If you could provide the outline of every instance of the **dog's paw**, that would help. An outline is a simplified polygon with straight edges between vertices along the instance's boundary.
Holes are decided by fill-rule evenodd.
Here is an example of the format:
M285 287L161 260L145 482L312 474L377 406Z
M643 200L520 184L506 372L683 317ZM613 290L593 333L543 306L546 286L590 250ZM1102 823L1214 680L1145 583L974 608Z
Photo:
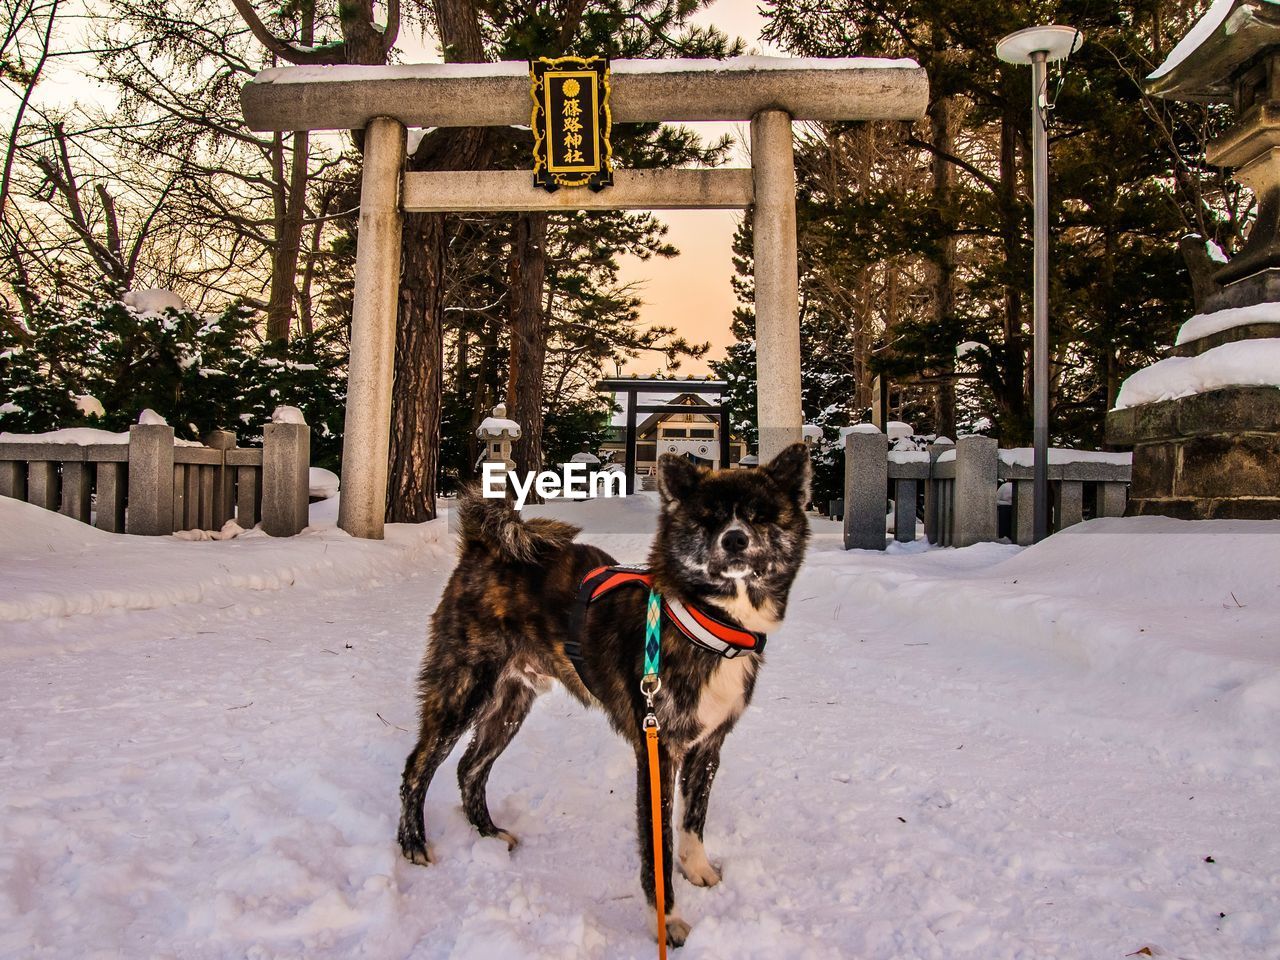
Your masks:
M702 843L694 834L686 832L682 835L677 859L680 871L694 886L711 887L719 883L722 878L720 871L709 861Z
M493 836L506 842L509 851L513 851L519 843L518 838L513 834L505 830L499 829Z
M681 872L692 885L703 887L713 887L722 881L722 873L703 856L700 862L689 862L681 861L679 865Z
M667 916L666 925L667 941L671 947L680 947L684 945L691 931L691 925L677 914L672 914Z
M665 924L667 941L670 946L679 947L684 944L691 930L691 925L677 912L667 913ZM656 940L657 934L657 914L654 910L651 914L651 928Z
M436 857L430 844L422 843L401 843L401 849L403 856L412 863L421 866L427 866L436 862Z

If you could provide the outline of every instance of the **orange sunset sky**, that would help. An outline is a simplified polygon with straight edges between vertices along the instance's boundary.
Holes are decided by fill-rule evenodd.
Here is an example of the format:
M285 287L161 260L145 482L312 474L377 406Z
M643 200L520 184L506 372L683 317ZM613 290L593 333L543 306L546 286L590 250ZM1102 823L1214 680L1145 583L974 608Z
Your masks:
M648 323L673 325L690 341L710 341L713 347L707 359L721 358L732 337L730 331L731 313L736 303L729 281L732 275L731 250L732 235L742 214L737 211L660 211L657 216L669 226L668 240L682 252L675 259L641 262L631 257L623 264L622 279L642 285L642 319ZM718 0L694 19L701 24L713 24L732 36L743 37L750 53L775 54L780 52L761 41L758 35L763 22L755 0ZM746 165L746 124L702 123L688 125L710 139L729 132L738 142L733 166ZM645 354L624 366L624 373L651 374L664 371L665 357ZM704 374L710 371L705 360L684 361L678 374Z

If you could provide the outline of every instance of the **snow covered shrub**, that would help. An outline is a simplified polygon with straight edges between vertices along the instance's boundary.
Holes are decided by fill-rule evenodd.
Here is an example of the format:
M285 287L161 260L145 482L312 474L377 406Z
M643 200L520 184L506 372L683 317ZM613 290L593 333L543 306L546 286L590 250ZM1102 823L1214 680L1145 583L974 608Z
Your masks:
M298 338L287 349L260 341L253 310L235 303L216 314L195 313L170 294L161 309L155 295L168 291L121 292L102 286L89 299L72 303L53 298L31 298L34 308L23 318L21 331L0 327L0 430L27 433L77 426L95 426L117 431L126 430L143 408L153 408L166 418L183 439L201 439L214 427L235 430L243 443L261 439L263 425L276 405L287 403L303 408L313 429L313 461L331 455L335 423L340 435L346 350L329 350L318 336Z

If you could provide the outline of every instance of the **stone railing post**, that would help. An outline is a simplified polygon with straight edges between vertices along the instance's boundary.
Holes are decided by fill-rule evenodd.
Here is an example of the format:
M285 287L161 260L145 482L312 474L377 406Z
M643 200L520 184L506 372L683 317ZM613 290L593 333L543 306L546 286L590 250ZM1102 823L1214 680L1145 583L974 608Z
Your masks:
M1013 510L1014 542L1022 547L1034 544L1034 493L1032 480L1017 479L1013 481L1014 485L1013 496Z
M27 465L25 461L19 460L0 460L0 495L20 500L26 500L27 494Z
M941 483L933 478L933 466L944 452L954 449L954 444L949 438L941 437L928 445L929 463L929 477L925 482L924 511L924 525L926 538L929 543L938 544L941 538L940 522L941 516L940 493Z
M1127 485L1122 482L1106 482L1101 484L1098 493L1099 500L1098 515L1104 517L1120 517L1124 515L1127 499Z
M262 523L264 531L270 535L279 537L295 535L308 525L309 481L309 427L300 423L271 423L266 425L264 433L262 479Z
M229 520L235 516L235 468L226 463L226 452L236 447L236 436L234 432L217 428L208 434L204 442L207 447L222 451L222 462L214 470L213 511L213 529L220 529Z
M894 541L906 543L914 542L916 534L917 481L913 479L897 479L894 484Z
M977 543L997 540L998 531L997 497L998 485L998 444L994 438L979 436L959 437L956 447L956 460L954 497L955 511L955 527L954 546L963 547Z
M67 459L62 462L61 493L60 512L81 522L88 523L91 515L91 497L93 482L93 466L84 459L73 460ZM80 452L82 457L84 453L83 447Z
M845 437L844 545L846 549L886 549L886 516L888 473L888 439L886 435L870 425L862 425L871 429L855 429Z
M174 533L173 518L175 472L174 467L174 429L167 424L134 424L129 429L128 498L126 521L126 531L131 534L148 535L168 535Z
M121 533L125 532L128 463L112 460L98 460L95 467L95 488L97 496L95 524L98 529L114 533Z
M1083 483L1078 480L1061 479L1056 485L1053 498L1054 506L1054 517L1056 524L1056 532L1083 521Z

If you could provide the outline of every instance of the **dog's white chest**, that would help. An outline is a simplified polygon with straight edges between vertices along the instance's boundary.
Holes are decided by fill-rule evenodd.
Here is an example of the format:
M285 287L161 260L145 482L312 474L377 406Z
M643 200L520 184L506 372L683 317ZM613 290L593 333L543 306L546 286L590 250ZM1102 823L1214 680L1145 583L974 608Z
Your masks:
M734 597L710 597L708 601L722 609L748 630L766 634L773 632L781 622L773 602L766 600L762 607L757 607L751 602L744 582L738 581Z
M740 656L736 658L721 660L702 687L697 710L697 718L701 726L699 739L706 736L726 722L737 718L745 707L746 686L755 673L755 660L748 656Z

